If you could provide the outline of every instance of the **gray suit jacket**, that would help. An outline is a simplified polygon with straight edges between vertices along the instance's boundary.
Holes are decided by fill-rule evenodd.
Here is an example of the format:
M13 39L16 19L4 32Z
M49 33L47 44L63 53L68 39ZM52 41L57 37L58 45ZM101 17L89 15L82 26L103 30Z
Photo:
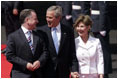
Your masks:
M15 32L9 35L8 39L6 52L7 60L13 64L13 67L11 73L11 77L16 78L20 78L24 77L22 78L38 77L43 77L40 75L42 75L41 71L41 67L44 66L45 62L46 62L47 54L47 50L44 42L42 38L41 34L42 33L38 34L34 31L33 32L33 39L34 55L33 55L27 40L24 33L23 33L22 29L20 29ZM26 67L26 66L28 62L33 63L35 61L38 60L40 61L40 65L41 65L39 69L38 69L33 72L29 71ZM34 76L34 72L35 74L37 76Z

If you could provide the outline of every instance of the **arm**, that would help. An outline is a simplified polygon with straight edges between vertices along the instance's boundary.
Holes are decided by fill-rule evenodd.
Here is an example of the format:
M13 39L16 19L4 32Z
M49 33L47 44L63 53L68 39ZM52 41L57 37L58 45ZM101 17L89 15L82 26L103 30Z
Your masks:
M70 31L71 35L70 33L71 39L70 37L71 41L71 47L70 45L71 53L70 51L71 55L72 60L71 58L72 64L71 70L72 68L71 72L78 72L78 68L79 70L78 66L79 68L78 63L76 56L75 41L74 38L74 33L73 28L71 32Z
M13 13L14 15L18 15L19 14L19 10L21 6L22 7L21 3L22 5L22 1L15 1L13 7Z
M109 29L109 26L105 26L107 25L107 22L109 18L107 18L108 14L107 6L108 8L106 1L100 1L102 2L98 2L100 13L100 23L101 29L100 33L102 36L106 36L107 29Z
M47 35L43 32L38 33L43 35L39 37L43 39L41 41L42 45L43 50L42 48L43 53L41 55L39 59L41 66L41 67L44 66L48 58L49 53L47 47L48 49L47 45L48 47L47 43L48 45L48 39ZM43 36L44 36L44 37L43 38Z
M15 38L14 35L9 35L8 38L6 52L6 56L8 61L14 65L19 65L17 66L21 67L24 71L28 62L24 60L17 56L17 54L16 45L17 45L15 41L14 42Z
M39 59L34 62L33 63L33 70L35 70L39 68L39 67L43 67L44 66L46 62L48 57L48 52L46 44L47 45L46 43L48 42L44 39L43 35L44 36L45 36L46 39L46 35L44 35L44 33L40 31L39 31L38 35L40 39L40 46L42 47L40 51L41 55L40 55Z
M100 78L102 78L104 73L104 64L103 53L100 41L98 40L97 53L97 67L98 73Z

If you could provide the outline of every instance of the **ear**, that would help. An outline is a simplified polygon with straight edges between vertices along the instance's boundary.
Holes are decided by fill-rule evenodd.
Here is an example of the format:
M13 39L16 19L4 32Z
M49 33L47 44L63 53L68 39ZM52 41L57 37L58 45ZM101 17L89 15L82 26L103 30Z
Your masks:
M89 31L91 28L90 24L88 27Z
M60 21L62 17L60 16L57 17Z
M29 18L27 16L24 21L27 22Z

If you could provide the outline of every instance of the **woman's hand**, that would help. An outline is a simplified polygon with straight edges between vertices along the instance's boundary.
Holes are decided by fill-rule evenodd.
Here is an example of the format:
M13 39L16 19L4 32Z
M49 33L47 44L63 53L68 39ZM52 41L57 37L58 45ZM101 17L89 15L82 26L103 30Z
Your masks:
M71 77L74 78L79 78L79 73L77 72L71 72Z
M104 78L104 75L103 74L99 74L99 78Z

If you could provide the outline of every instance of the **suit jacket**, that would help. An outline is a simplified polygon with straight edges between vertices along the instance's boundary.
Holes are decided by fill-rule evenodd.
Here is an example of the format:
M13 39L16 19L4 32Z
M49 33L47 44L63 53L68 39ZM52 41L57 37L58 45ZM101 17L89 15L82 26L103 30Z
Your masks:
M63 11L62 10L63 13L62 14L63 16L61 22L62 23L67 26L72 27L73 25L73 23L72 18L71 18L67 20L66 17L68 15L72 15L72 1L56 1L56 5L57 5L61 6Z
M90 11L97 11L101 13L96 14L96 15L91 12L92 14L91 15L92 21L93 19L92 31L95 37L99 38L101 42L103 51L104 61L104 73L107 74L112 72L112 66L111 55L111 51L109 45L109 34L111 23L110 25L110 20L108 14L109 13L108 10L109 12L108 8L109 10L108 5L108 1L92 1L91 9L93 9ZM106 31L106 35L104 36L102 36L99 32L101 31Z
M34 77L36 76L33 76L33 74L37 75L36 77L42 77L41 69L44 65L46 61L47 55L47 50L45 46L45 44L42 38L41 33L40 31L40 34L38 34L34 31L32 32L33 34L33 39L34 55L33 55L27 40L24 33L23 32L21 28L20 29L13 33L9 35L7 45L6 54L7 60L13 64L13 66L11 72L11 77L16 78L16 77L19 78L23 78L21 77L25 78ZM39 68L33 72L28 70L26 67L27 63L29 62L33 63L35 61L38 60L40 61L40 68Z
M1 2L2 16L4 16L4 20L5 22L4 22L4 25L7 27L9 26L10 27L11 24L12 29L15 29L15 30L21 27L19 25L21 24L18 21L19 21L19 15L21 11L23 9L23 2L22 1L3 1ZM18 9L18 15L17 16L13 15L13 9ZM19 25L18 24L19 23ZM19 26L19 27L18 27Z
M71 28L69 27L67 27L61 24L61 39L59 49L59 51L57 55L56 52L53 41L51 33L51 28L48 27L48 25L43 26L38 28L38 30L42 30L45 34L46 35L42 35L46 37L46 36L48 37L44 39L46 39L49 52L49 57L45 67L44 66L44 70L43 70L45 74L44 77L54 78L58 78L58 77L62 78L69 77L70 71L70 70L73 71L78 71L78 65L76 57L74 40L74 36Z
M94 14L91 12L91 17L93 21L92 30L94 32L107 31L111 30L110 29L111 24L109 23L111 23L110 20L108 13L109 9L108 11L108 2L106 1L92 1L91 4L91 11L95 11L99 11L100 13L96 15L97 14Z
M84 43L80 36L75 39L76 49L76 55L79 62L78 65L79 63L79 69L80 67L79 72L81 74L104 74L104 62L102 49L101 44L99 40L100 39L95 38L91 36L89 36L89 38L86 44Z
M2 10L1 14L3 18L2 21L3 21L3 25L5 25L6 29L5 27L6 31L7 38L9 34L19 29L21 25L19 21L19 17L20 13L23 8L23 2L21 1L2 1L1 4L1 10ZM13 9L17 9L18 11L18 15L14 15L13 13Z

